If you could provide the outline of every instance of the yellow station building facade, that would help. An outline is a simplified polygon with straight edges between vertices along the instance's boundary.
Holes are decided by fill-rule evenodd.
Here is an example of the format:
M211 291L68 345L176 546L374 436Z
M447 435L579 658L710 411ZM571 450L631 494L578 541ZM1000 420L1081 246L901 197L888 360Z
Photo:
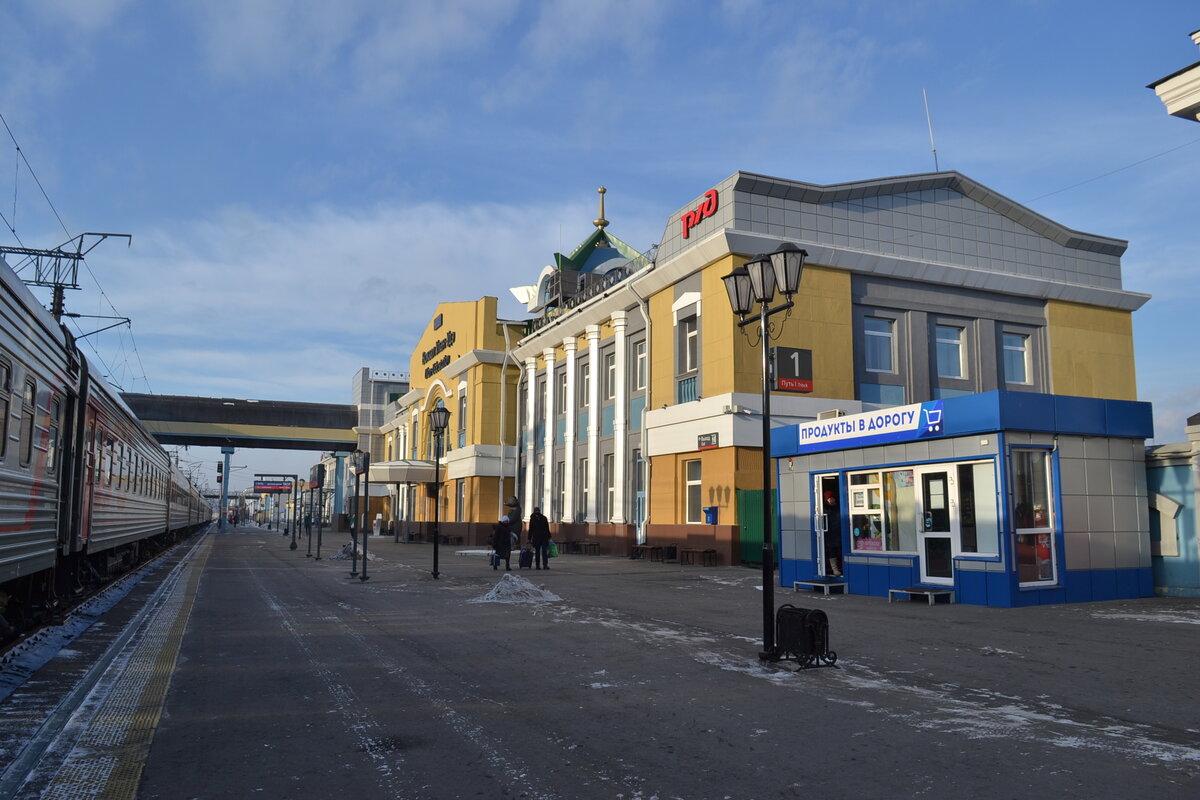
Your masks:
M885 408L995 391L1136 401L1131 314L1149 298L1123 288L1120 266L1125 241L1070 230L957 173L944 172L824 186L739 171L688 201L668 219L656 250L640 253L609 231L603 208L584 242L513 290L529 315L520 321L499 319L496 298L439 304L410 360L410 388L385 410L383 423L364 432L373 454L372 481L391 487L386 509L404 531L427 535L432 517L433 447L427 413L441 403L452 411L444 452L439 458L442 534L481 545L513 497L525 518L534 506L546 512L559 541L596 541L601 552L623 556L637 543L676 544L715 551L719 564L756 561L761 550L762 466L762 344L738 325L721 278L753 257L791 241L809 252L792 313L774 317L771 346L791 358L799 380L772 394L772 423L779 427Z

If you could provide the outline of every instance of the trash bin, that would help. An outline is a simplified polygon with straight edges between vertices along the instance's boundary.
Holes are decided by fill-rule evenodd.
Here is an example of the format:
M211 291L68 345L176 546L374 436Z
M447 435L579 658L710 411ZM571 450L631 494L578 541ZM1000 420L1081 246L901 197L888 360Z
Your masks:
M802 609L786 603L778 609L776 616L776 650L777 660L795 660L804 668L817 665L819 661L831 666L835 663L837 658L836 652L828 650L828 619L824 611L817 609Z
M705 519L705 524L714 525L718 524L718 508L714 506L702 507Z

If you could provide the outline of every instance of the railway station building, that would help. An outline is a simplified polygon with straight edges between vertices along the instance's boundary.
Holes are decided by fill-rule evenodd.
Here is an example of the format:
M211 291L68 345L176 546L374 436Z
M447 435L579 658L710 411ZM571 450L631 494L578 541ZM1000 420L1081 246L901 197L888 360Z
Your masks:
M1069 229L954 171L822 186L739 171L694 197L669 217L657 249L641 253L610 232L602 204L591 234L513 291L531 316L522 322L497 319L495 298L439 305L411 361L411 387L379 429L388 479L418 524L433 517L423 481L432 480L428 411L441 402L453 412L442 465L442 532L479 544L510 500L545 511L560 542L589 541L601 552L623 556L641 542L708 551L721 565L758 561L761 556L762 461L761 344L739 327L721 278L755 257L790 241L808 253L792 312L772 318L771 345L794 379L772 390L773 501L782 527L778 540L781 582L842 572L851 592L882 595L900 583L952 586L959 601L1003 605L1142 595L1153 591L1143 440L1151 434L1149 405L1136 402L1131 316L1149 297L1123 288L1120 260L1127 242ZM806 425L844 426L887 412L926 428L887 442L851 437L799 442ZM933 411L945 414L945 428L928 431ZM827 537L829 513L837 517L838 543ZM855 539L852 529L873 523L877 530ZM823 509L826 491L837 505Z

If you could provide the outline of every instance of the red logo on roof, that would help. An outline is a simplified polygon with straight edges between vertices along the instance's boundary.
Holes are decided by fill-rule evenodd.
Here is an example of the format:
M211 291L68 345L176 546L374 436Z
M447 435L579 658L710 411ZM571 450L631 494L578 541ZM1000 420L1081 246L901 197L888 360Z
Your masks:
M686 239L689 238L690 229L701 222L705 218L712 216L718 208L718 193L716 189L711 189L704 195L704 199L695 210L685 212L681 217L682 237Z

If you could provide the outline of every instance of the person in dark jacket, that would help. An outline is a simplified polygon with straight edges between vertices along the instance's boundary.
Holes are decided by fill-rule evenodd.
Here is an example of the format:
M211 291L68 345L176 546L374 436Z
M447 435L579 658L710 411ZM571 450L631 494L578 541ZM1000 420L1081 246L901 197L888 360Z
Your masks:
M536 569L549 569L548 562L549 544L551 536L547 517L541 513L540 508L535 507L529 518L529 540L535 554L534 558Z
M505 561L506 571L511 571L510 562L513 536L508 516L502 516L500 521L494 524L491 544L499 559ZM498 564L493 564L493 569L498 569Z

